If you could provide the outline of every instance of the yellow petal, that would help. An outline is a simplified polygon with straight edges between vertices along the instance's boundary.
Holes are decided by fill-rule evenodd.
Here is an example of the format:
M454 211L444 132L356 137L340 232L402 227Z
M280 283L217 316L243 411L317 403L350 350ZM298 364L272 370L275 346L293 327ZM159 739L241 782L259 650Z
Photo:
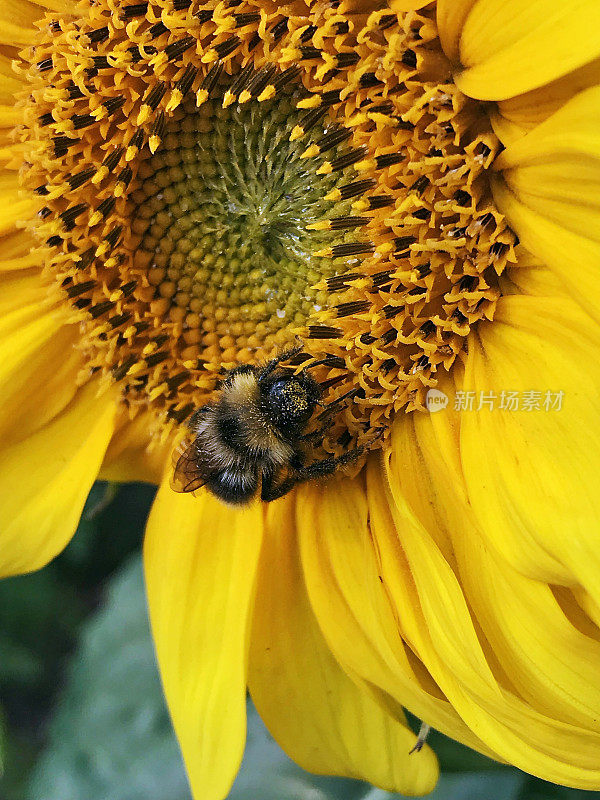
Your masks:
M477 0L437 0L437 24L441 43L445 53L452 62L458 63L460 58L460 41L464 24Z
M0 249L0 272L10 271L24 269L28 269L32 267L40 267L40 256L36 249L36 243L28 232L19 230L12 233L8 236L2 237L2 245ZM7 177L12 177L12 173L7 173Z
M578 93L593 86L600 85L600 57L574 71L550 83L526 93L499 102L498 107L502 116L514 123L527 126L538 124L551 115Z
M587 788L598 788L600 777L597 756L599 733L592 711L597 699L570 697L568 692L589 686L593 680L591 664L595 657L595 645L584 644L571 667L561 662L569 659L568 650L560 650L560 644L582 646L583 638L564 621L553 605L546 586L528 596L529 582L504 565L494 588L519 589L515 601L542 602L537 612L540 620L547 618L551 622L547 636L521 629L515 605L509 607L515 617L507 628L503 612L504 597L481 585L496 567L489 561L460 477L459 420L459 415L450 411L398 421L394 427L391 448L386 458L391 498L390 508L396 524L396 538L386 526L376 532L382 579L403 623L407 640L465 721L497 754L520 768L552 781ZM397 563L407 560L412 581L400 580ZM556 649L547 665L536 664L551 647ZM524 605L523 616L535 613L535 607ZM418 477L413 474L415 464L419 464ZM566 633L569 639L552 638ZM584 664L584 675L576 672ZM369 488L377 486L374 476Z
M562 282L559 276L545 265L541 265L539 260L523 247L520 243L515 248L516 263L499 276L499 286L503 295L513 294L520 295L530 295L534 297L556 297L563 296L565 292Z
M123 411L106 453L99 477L104 480L123 482L140 481L159 484L172 451L172 440L161 441L161 431L159 421L150 413L138 413L133 420L129 419L127 412Z
M432 524L436 508L432 507L426 517L431 526L426 528L409 505L399 481L405 464L412 461L399 445L397 436L389 455L390 461L387 470L393 501L390 505L396 529L415 587L418 599L413 598L413 613L404 615L405 635L419 651L427 646L426 639L431 638L435 644L435 657L445 665L452 679L458 686L469 687L469 693L481 698L500 697L500 691L475 632L471 617L457 577L447 531ZM389 530L379 532L378 540L383 564L393 553L393 541L389 541ZM419 504L425 489L405 493L412 498L415 493ZM425 634L415 620L421 613L424 618ZM385 581L395 587L395 581Z
M394 428L394 474L390 485L410 503L412 509L436 539L440 549L458 577L466 598L491 649L487 656L494 672L500 664L510 678L516 694L538 711L550 717L597 731L600 708L600 688L597 684L598 631L591 635L589 619L585 636L565 615L548 584L525 578L488 547L471 510L461 466L459 435L461 417L477 411L457 413L451 406L445 412L428 415L417 414ZM453 403L454 387L443 385ZM544 283L541 275L536 288Z
M509 412L491 411L463 415L461 430L463 462L470 500L489 544L518 570L537 580L568 585L581 584L597 601L600 595L597 578L598 567L597 522L600 515L600 504L595 477L599 468L600 432L598 421L598 398L600 394L600 373L597 366L600 329L570 298L526 295L501 298L493 324L483 327L469 350L464 389L476 392L540 392L526 404L527 395L521 395L521 410ZM545 406L548 391L551 403Z
M111 392L97 396L97 382L93 381L81 389L65 410L51 422L26 439L0 451L0 574L4 576L34 570L44 565L63 549L76 529L88 492L95 479L113 428L115 400Z
M378 553L372 542L380 533L393 540L397 535L389 513L389 500L383 488L385 479L377 460L373 459L372 467L374 476L367 506L364 489L360 481L339 481L332 492L321 486L306 486L299 492L297 518L305 577L311 603L327 643L344 670L366 687L377 687L377 697L398 717L402 705L427 722L432 721L436 728L488 754L493 755L462 722L422 664L414 659L403 639L403 613L398 613L398 597L391 606L389 588L382 584ZM412 609L411 578L407 562L399 559L393 562L396 571L392 580L393 586L408 592L407 609Z
M554 0L531 0L525 3L520 0L478 0L470 10L464 22L460 36L460 61L465 69L455 77L458 87L470 97L487 100L503 100L534 89L563 76L600 56L600 6L596 0L572 0L568 3L561 3Z
M548 118L541 122L524 137L513 143L500 153L494 163L494 169L499 170L538 163L557 162L568 157L587 157L591 162L599 158L600 150L600 136L598 132L598 124L600 120L600 86L594 86L579 93L567 102Z
M7 127L11 128L16 125L23 123L25 117L23 109L7 105L2 105L0 108L0 127Z
M41 266L41 258L40 253L35 250L31 250L28 252L13 258L3 257L5 258L0 257L0 272L16 271L21 270L26 270L35 267Z
M0 275L0 443L4 446L23 439L48 422L70 402L77 388L77 376L82 364L81 354L75 349L79 336L77 325L67 325L67 315L61 307L48 301L47 290L38 270L24 269Z
M597 631L594 638L581 632L564 614L550 586L545 583L526 578L496 556L473 529L471 535L454 537L465 592L494 655L506 673L517 695L547 717L589 729L593 734L591 745L599 733L600 695L597 666L600 661L600 644Z
M581 157L578 164L575 158L558 163L548 163L522 167L504 171L503 176L505 182L516 198L534 212L541 215L555 224L583 238L600 242L600 161L592 164L592 160Z
M385 789L419 795L429 792L436 783L438 771L435 755L427 748L418 754L409 755L416 738L403 718L394 719L363 689L358 688L339 666L325 642L310 605L300 563L295 518L295 496L290 496L268 507L265 528L265 544L261 558L250 657L249 685L255 704L271 733L292 759L311 772L360 778Z
M517 198L535 212L544 216L572 232L600 242L600 85L579 93L550 117L523 136L510 143L494 162L494 169L502 172L505 182Z
M0 43L6 45L30 45L35 43L37 38L37 30L32 27L24 27L18 24L15 24L3 18L0 28Z
M74 6L66 0L32 0L33 4L41 8L43 13L45 10L62 12L68 14L78 14L78 9L76 5Z
M600 280L598 270L600 259L600 243L589 238L570 231L561 225L534 211L518 199L510 190L502 179L498 177L492 183L494 199L497 205L518 235L523 246L535 255L539 262L547 265L561 280L565 292L569 294L596 320L600 320Z
M5 234L17 228L20 223L26 222L32 218L39 208L39 202L36 198L28 199L30 198L21 199L16 195L5 197L0 212L0 234Z
M43 13L40 9L39 5L32 3L27 0L2 0L0 7L0 18L4 22L9 21L16 25L26 28L32 28L35 21L41 17Z
M597 638L598 634L597 630L600 626L600 607L588 593L581 587L573 587L570 591L563 587L554 586L554 592L565 613L580 630L593 638Z
M47 309L53 307L48 301L48 289L42 280L39 270L27 269L4 274L0 271L0 328L3 332L9 328L9 316L13 314L15 319L28 309L32 313L28 315L33 318Z
M490 109L489 116L490 122L494 132L504 146L508 146L525 135L531 127L514 122L501 115L497 109Z
M0 104L9 105L14 102L15 95L23 90L24 85L16 73L12 71L11 65L9 59L4 58L0 60Z
M34 26L34 22L42 16L43 12L39 6L24 0L2 0L0 7L0 43L8 45L20 45L33 43L36 39L37 30Z
M44 426L67 406L77 391L77 376L83 364L83 354L75 348L80 334L76 325L65 325L64 316L60 311L46 310L35 305L30 306L31 318L3 335L0 324L0 441L3 447L26 438L39 428Z
M144 554L150 616L165 694L186 765L195 800L221 800L226 796L238 769L244 749L246 719L245 702L248 640L258 558L262 536L261 508L257 503L244 510L228 508L205 492L196 497L174 493L166 480L159 489L148 523Z

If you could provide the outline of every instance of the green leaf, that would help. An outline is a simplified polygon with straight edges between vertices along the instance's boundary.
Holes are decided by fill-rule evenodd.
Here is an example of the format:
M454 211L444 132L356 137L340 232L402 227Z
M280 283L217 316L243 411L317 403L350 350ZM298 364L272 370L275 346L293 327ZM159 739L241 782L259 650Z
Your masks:
M515 769L500 769L473 773L469 772L448 774L442 774L435 790L428 796L428 800L517 800L524 781L524 775Z
M44 570L32 574L8 578L0 582L0 686L3 694L17 690L35 691L44 676L45 660L61 656L66 642L70 641L83 613L83 605L72 589L60 582L52 571Z
M581 790L565 787L555 785L530 776L525 776L524 785L521 794L518 795L518 800L599 800L600 796L600 792Z
M136 556L112 582L105 606L85 625L79 648L69 671L68 682L48 731L49 743L32 776L29 793L31 800L155 800L189 800L189 793L181 760L165 706L155 663L146 613L141 564Z

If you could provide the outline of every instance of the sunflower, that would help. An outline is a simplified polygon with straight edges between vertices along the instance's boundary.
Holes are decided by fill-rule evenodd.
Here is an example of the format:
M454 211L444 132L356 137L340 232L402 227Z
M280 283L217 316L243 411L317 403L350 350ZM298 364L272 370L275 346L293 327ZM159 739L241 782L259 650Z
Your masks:
M598 578L598 399L600 393L597 267L600 257L600 7L595 0L422 0L290 2L170 0L118 3L111 0L3 0L0 39L1 340L0 477L2 574L40 569L68 543L95 478L159 483L144 546L148 601L163 685L195 797L218 800L227 794L243 755L246 688L274 737L294 760L310 771L359 777L386 789L421 795L434 787L438 767L430 748L409 755L415 741L403 710L479 751L558 784L600 789L600 582ZM337 414L315 444L315 458L330 458L351 449L368 455L327 481L301 484L277 502L231 510L207 493L177 494L170 488L171 454L192 412L213 397L224 369L258 362L297 342Z

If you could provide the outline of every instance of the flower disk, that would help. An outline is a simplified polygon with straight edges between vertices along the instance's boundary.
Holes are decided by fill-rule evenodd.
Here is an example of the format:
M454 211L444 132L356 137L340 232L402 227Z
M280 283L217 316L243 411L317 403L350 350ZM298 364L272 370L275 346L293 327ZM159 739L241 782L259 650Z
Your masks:
M58 284L82 325L89 373L100 371L121 384L123 400L133 409L148 406L175 425L208 400L224 368L262 359L301 339L304 349L296 364L321 363L314 371L330 400L349 398L322 443L323 450L338 453L352 441L360 445L383 441L394 411L423 408L425 392L462 354L471 325L492 316L499 293L497 278L514 256L515 237L492 202L485 173L500 148L479 103L464 96L452 82L450 65L440 48L433 9L398 13L352 2L286 5L160 0L125 5L83 1L72 18L47 16L27 57L30 93L22 99L27 121L21 135L28 152L23 185L39 197L39 214L33 224L52 284Z

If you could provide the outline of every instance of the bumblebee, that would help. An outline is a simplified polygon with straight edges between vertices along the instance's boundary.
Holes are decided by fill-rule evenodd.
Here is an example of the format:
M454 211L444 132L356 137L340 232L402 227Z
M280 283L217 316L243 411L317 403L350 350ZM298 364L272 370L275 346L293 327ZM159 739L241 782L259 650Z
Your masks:
M333 456L306 464L306 456L311 444L321 438L329 426L332 414L340 408L341 403L357 393L353 390L324 408L322 424L310 433L305 432L317 406L323 406L320 386L305 368L297 374L281 366L283 362L299 354L301 347L281 353L263 366L241 365L228 372L221 386L218 401L202 407L191 416L189 423L191 438L176 460L172 486L178 492L192 492L203 486L228 505L247 505L260 492L260 499L267 502L280 498L301 482L331 474L339 467L357 458L365 448L357 447L337 457ZM310 368L323 364L342 366L342 360L330 357L311 364Z

